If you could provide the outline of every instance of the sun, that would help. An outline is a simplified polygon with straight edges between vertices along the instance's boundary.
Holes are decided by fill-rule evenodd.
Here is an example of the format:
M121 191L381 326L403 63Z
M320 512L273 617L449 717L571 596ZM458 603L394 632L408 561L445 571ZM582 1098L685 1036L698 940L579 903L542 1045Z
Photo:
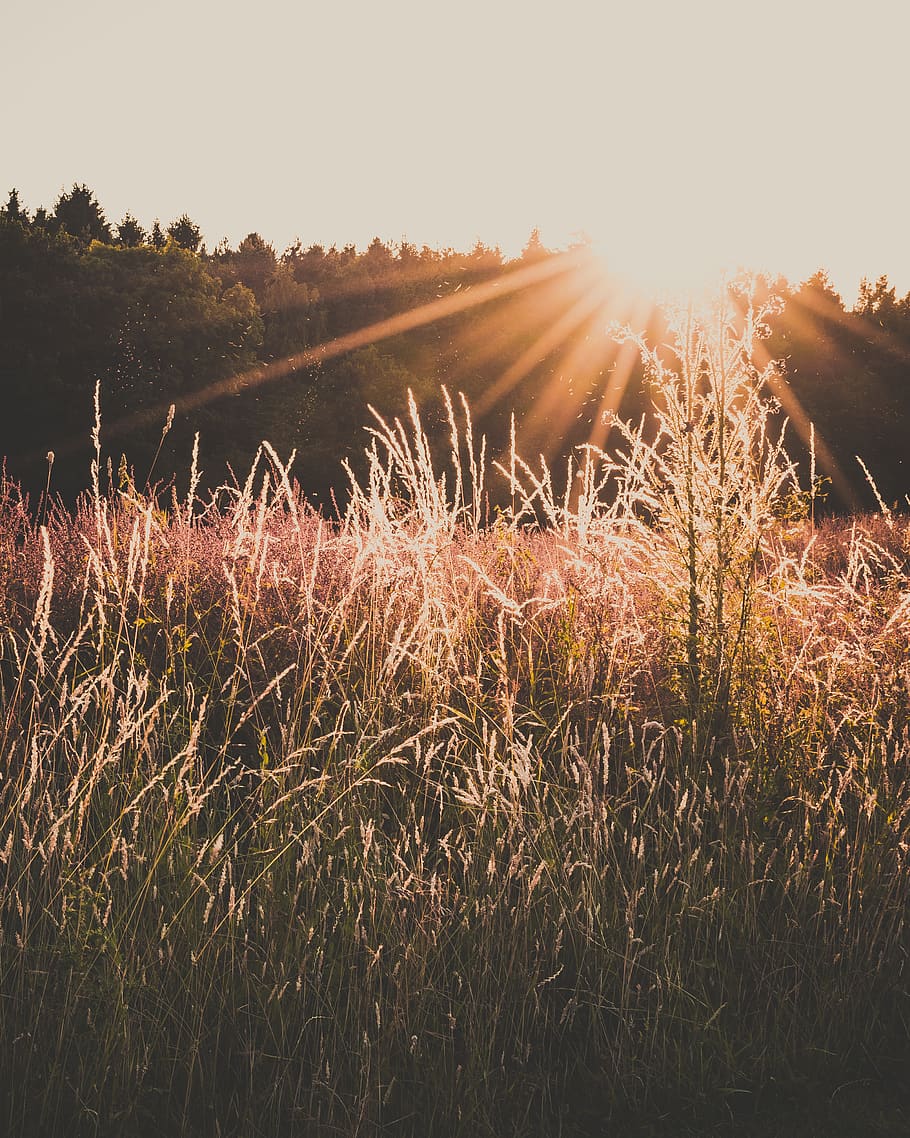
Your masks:
M621 234L613 227L592 238L592 249L605 268L632 296L658 304L669 300L675 302L700 301L722 287L722 283L747 267L724 249L704 227L694 226L669 228L654 219L644 219Z

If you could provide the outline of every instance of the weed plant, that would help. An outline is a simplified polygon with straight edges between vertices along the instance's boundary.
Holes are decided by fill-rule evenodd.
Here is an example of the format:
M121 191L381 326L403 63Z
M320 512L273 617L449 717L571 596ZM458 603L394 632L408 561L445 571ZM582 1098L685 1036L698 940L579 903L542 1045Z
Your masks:
M306 507L281 459L265 446L243 486L224 487L207 503L141 493L127 480L104 492L98 453L91 492L74 514L50 509L37 525L10 483L0 486L0 1125L5 1135L614 1135L729 1126L741 1133L781 1102L828 1101L844 1083L884 1088L909 1062L907 982L910 814L910 527L897 516L824 523L774 519L795 478L779 444L770 440L749 315L721 311L678 325L674 357L652 353L658 437L627 427L618 454L587 450L564 498L555 498L549 473L511 453L498 469L514 505L483 526L487 464L465 408L448 405L453 447L448 471L435 470L415 406L408 424L376 422L364 480L353 482L346 516L330 523Z

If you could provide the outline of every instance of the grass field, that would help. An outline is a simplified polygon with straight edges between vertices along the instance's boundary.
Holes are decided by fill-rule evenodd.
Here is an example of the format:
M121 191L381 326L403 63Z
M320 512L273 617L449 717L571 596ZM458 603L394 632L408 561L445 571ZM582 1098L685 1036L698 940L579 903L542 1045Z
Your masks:
M305 507L278 457L265 450L245 485L220 491L210 503L100 487L100 470L79 510L29 513L9 483L0 494L0 1132L11 1135L531 1135L908 1133L908 902L910 898L910 524L892 514L818 523L781 450L769 440L757 372L725 364L727 339L684 348L678 370L652 359L665 391L658 444L628 428L619 457L588 453L571 494L557 501L546 473L512 457L491 472L461 410L452 409L452 454L444 479L418 422L377 426L370 477L354 487L346 516L331 524ZM487 481L498 476L511 503L490 521L481 510Z

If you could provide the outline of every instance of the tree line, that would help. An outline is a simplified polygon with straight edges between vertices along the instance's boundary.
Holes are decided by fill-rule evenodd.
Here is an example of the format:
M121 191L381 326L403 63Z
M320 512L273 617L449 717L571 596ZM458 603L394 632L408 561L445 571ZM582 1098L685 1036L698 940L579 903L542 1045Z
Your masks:
M147 232L130 213L112 226L92 189L76 184L47 209L27 210L14 188L0 212L0 449L8 474L37 499L50 480L51 491L71 502L88 484L95 385L100 384L103 447L114 481L132 478L139 485L187 481L194 434L199 431L203 485L218 485L231 468L241 481L261 440L266 439L284 456L297 451L293 472L307 496L325 508L341 502L346 482L341 460L358 466L372 406L388 418L406 413L408 389L413 390L432 438L443 448L447 437L440 388L463 392L475 411L475 434L486 434L493 457L508 448L514 411L519 452L557 464L582 443L608 444L612 417L639 418L653 398L641 368L605 332L607 317L623 313L620 290L584 243L564 251L547 250L535 230L516 259L479 242L468 252L375 240L364 250L295 243L280 253L258 233L207 250L199 226L185 214ZM768 282L785 300L771 323L768 351L785 362L780 391L784 412L801 406L837 476L827 487L832 508L868 507L876 501L854 456L863 457L885 501L902 504L910 489L905 438L910 416L910 295L900 298L886 279L863 283L857 303L849 310L821 271L804 283ZM660 339L662 313L644 315L650 337ZM808 446L791 430L793 450L805 458ZM171 428L162 439L171 403L176 407Z

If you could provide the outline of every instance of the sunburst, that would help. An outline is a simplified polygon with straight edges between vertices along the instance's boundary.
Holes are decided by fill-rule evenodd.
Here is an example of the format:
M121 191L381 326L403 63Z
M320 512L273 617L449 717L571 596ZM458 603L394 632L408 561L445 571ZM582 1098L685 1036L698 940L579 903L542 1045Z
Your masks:
M472 409L478 419L498 409L508 413L521 393L521 384L545 362L550 379L528 406L519 407L522 435L537 443L545 461L565 450L569 439L605 448L639 358L634 345L611 337L609 328L624 325L643 331L658 324L662 305L681 302L683 288L652 290L616 273L596 249L588 245L522 265L510 265L487 281L455 289L448 294L280 360L248 369L180 397L174 402L177 414L187 415L215 401L267 385L354 351L469 311L477 314L459 333L459 348L480 372L512 345L515 357L476 396ZM819 465L845 503L855 507L858 496L789 386L774 372L773 391L803 444L813 447ZM107 440L160 424L169 413L169 404L164 401L105 424ZM690 291L690 303L701 303L707 294L705 285ZM757 363L762 369L771 359L759 342ZM838 317L838 310L822 315ZM529 344L528 328L535 328Z

